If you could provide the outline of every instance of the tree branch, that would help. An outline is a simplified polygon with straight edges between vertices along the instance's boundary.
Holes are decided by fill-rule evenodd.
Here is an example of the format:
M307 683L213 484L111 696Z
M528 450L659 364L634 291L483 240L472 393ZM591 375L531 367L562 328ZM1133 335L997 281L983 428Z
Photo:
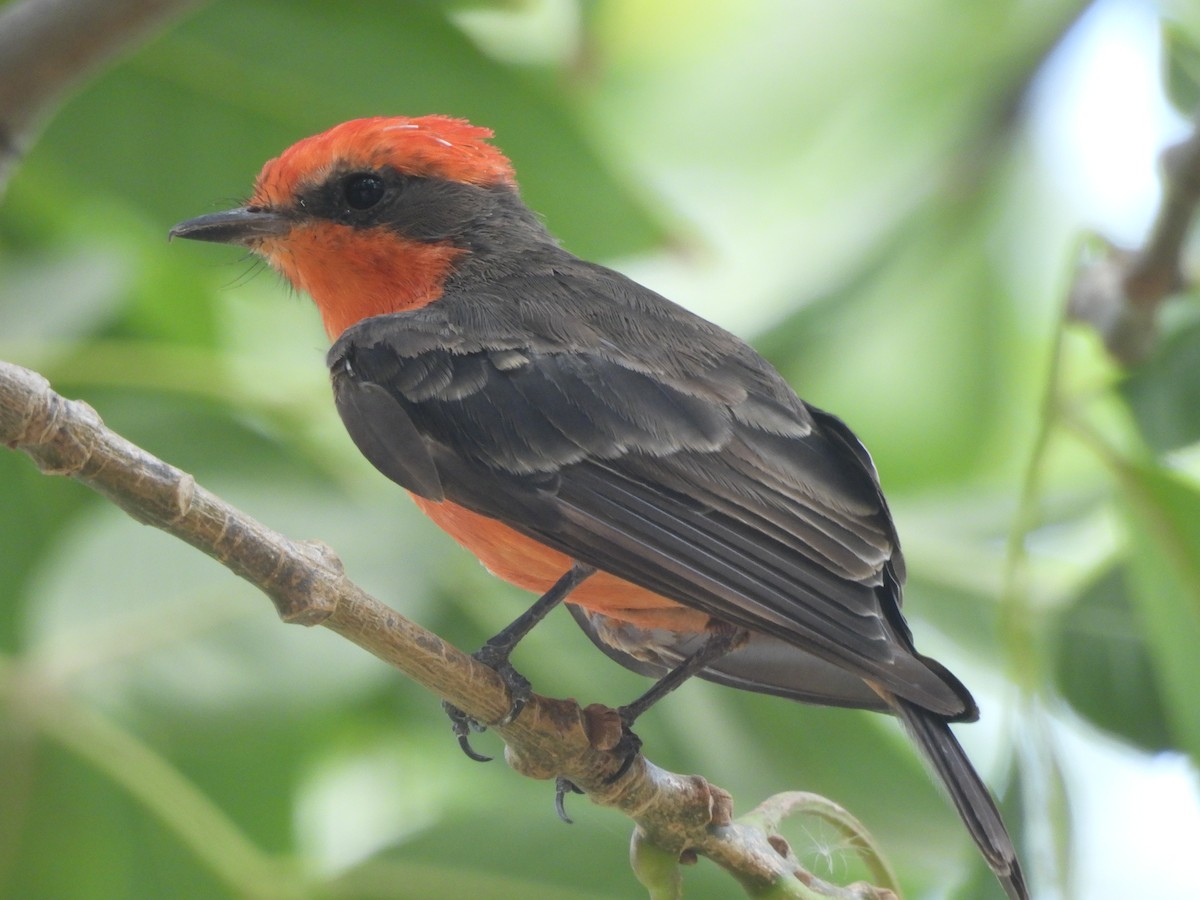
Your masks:
M1071 289L1068 308L1073 319L1089 323L1099 331L1109 350L1118 361L1128 365L1142 360L1153 347L1157 332L1157 310L1166 298L1184 288L1187 282L1182 270L1182 255L1200 200L1200 118L1196 119L1192 133L1184 140L1166 149L1162 156L1164 189L1162 201L1147 241L1139 250L1131 250L1110 246L1104 259L1080 267Z
M99 67L202 0L19 0L0 9L0 195L19 158L32 144L41 122L56 109L65 93Z
M0 442L29 456L45 474L68 476L98 491L140 522L162 529L198 548L270 596L284 622L325 626L361 646L480 721L498 723L510 708L502 680L491 670L378 601L348 579L335 552L319 542L296 542L264 526L198 485L192 477L149 454L108 429L89 405L58 396L40 374L0 361ZM609 783L622 761L610 752L620 733L614 710L596 704L582 710L577 703L534 695L513 723L491 726L506 741L506 759L521 773L540 780L565 775L597 803L620 810L637 824L635 845L649 843L672 857L703 855L717 862L753 893L771 888L773 897L846 896L803 871L776 830L782 813L758 814L742 823L733 823L731 795L700 777L665 772L639 756L626 776ZM889 896L859 885L854 896ZM673 886L653 896L678 896Z

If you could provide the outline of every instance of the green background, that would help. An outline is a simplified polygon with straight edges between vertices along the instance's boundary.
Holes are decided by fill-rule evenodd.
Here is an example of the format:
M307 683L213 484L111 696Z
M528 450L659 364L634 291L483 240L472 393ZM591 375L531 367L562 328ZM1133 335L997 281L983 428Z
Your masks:
M263 161L299 138L358 115L452 113L489 126L515 163L526 200L573 252L610 263L755 342L810 402L841 414L872 449L910 562L906 607L920 648L955 669L982 701L983 721L958 732L1000 798L1043 895L1073 897L1088 879L1083 797L1103 792L1074 746L1116 747L1135 762L1164 751L1192 758L1200 756L1200 312L1192 296L1171 303L1153 357L1127 372L1110 363L1093 334L1063 321L1064 298L1079 254L1094 252L1036 152L1027 110L1035 74L1086 3L831 2L540 2L499 4L229 0L210 4L89 82L53 118L12 182L0 213L0 358L41 370L61 393L89 401L111 427L281 532L331 544L360 585L461 647L471 650L522 610L529 597L489 577L359 457L335 420L323 364L325 339L311 304L235 249L165 242L171 224L239 201ZM571 828L554 817L551 787L459 755L436 699L330 632L280 625L266 599L190 548L133 521L77 484L41 476L24 456L0 452L0 894L54 898L274 896L592 898L640 896L627 862L628 821L570 797ZM731 791L741 812L779 790L812 789L848 806L884 844L911 897L997 898L998 888L893 721L864 713L810 709L695 682L638 723L651 759L672 770L701 773ZM562 612L523 643L515 662L541 693L619 705L645 686L596 652ZM1195 100L1200 19L1183 5L1165 11L1171 96L1186 110ZM842 882L863 876L850 851L814 823L798 822L788 836L819 875ZM689 898L731 896L734 883L705 861L685 873ZM1151 833L1174 827L1151 804L1111 828ZM1124 871L1187 870L1186 859L1129 852Z

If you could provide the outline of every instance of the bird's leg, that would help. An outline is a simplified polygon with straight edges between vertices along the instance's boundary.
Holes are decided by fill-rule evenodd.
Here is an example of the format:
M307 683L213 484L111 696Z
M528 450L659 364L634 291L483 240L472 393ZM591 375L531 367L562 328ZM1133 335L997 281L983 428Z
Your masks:
M623 733L613 752L623 755L622 764L615 773L604 780L611 785L629 771L641 748L641 739L631 730L634 721L660 700L715 660L740 647L749 636L744 629L717 622L699 648L661 678L646 692L630 703L618 708L617 712L621 722ZM572 821L565 815L564 798L567 792L582 793L574 783L560 776L556 783L556 809L561 819L568 824Z
M509 657L521 639L580 584L595 571L594 567L577 562L524 613L488 641L472 657L497 672L508 688L510 699L510 708L499 724L508 724L516 718L532 694L530 683L509 663ZM475 761L490 761L491 757L477 753L470 745L469 736L472 731L482 731L485 727L458 708L444 701L443 708L451 720L452 728L464 753Z
M711 663L742 645L748 637L748 633L743 629L721 623L714 626L702 645L675 668L671 670L642 695L630 703L619 708L618 713L625 728L630 728L636 719L656 703Z

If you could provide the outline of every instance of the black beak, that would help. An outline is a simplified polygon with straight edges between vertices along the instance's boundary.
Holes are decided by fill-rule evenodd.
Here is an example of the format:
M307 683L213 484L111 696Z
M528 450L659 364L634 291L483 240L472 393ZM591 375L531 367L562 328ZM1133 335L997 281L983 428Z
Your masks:
M286 234L291 228L293 223L289 217L279 212L260 207L239 207L230 210L209 214L187 220L176 225L169 232L169 240L177 237L195 240L241 245L252 247L264 238L277 237Z

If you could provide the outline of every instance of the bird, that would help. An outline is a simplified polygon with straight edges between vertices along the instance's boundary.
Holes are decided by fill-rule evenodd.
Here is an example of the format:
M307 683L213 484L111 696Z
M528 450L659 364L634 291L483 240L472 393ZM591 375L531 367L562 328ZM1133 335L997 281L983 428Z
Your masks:
M987 788L948 726L979 717L970 692L944 665L918 652L901 609L906 564L873 459L841 419L801 399L779 373L746 342L618 272L578 257L563 248L521 198L513 165L492 140L492 131L455 117L428 115L357 118L301 140L264 164L244 205L180 222L170 235L246 247L314 301L331 344L327 357L335 405L354 444L379 472L406 490L424 513L501 579L543 595L530 611L496 638L489 660L517 691L521 679L506 661L511 647L561 600L593 643L617 663L661 681L622 712L626 724L688 676L813 704L872 710L896 715L947 792L975 843L1012 900L1029 897L1013 841Z

